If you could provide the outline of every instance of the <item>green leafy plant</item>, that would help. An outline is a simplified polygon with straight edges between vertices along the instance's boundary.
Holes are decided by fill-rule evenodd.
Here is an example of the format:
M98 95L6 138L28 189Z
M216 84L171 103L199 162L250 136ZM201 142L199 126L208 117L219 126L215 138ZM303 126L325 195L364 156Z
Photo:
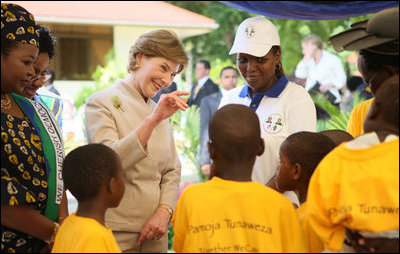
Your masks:
M174 236L174 232L172 227L170 224L168 227L168 249L171 250L172 248L173 240Z
M340 112L338 108L330 103L322 94L319 94L311 96L315 104L319 106L326 111L329 115L331 119L323 120L317 120L317 131L328 130L333 129L337 129L346 131L347 127L347 124L351 114L351 111ZM359 92L356 92L354 96L353 107L365 100L365 99L360 96Z
M105 67L98 65L95 72L93 73L92 78L94 79L95 85L92 87L86 87L82 88L75 98L75 106L77 109L86 103L87 98L92 94L97 91L106 89L114 83L117 79L122 78L128 73L122 66L121 67L115 59L115 52L112 48L107 54L105 58L106 59L106 63Z
M198 173L198 175L201 181L207 180L207 177L202 173L201 168L199 157L199 143L200 121L199 107L192 107L187 109L187 111L178 111L170 118L170 122L173 127L177 132L182 134L184 138L184 141L180 143L177 143L177 147L192 163L195 167Z

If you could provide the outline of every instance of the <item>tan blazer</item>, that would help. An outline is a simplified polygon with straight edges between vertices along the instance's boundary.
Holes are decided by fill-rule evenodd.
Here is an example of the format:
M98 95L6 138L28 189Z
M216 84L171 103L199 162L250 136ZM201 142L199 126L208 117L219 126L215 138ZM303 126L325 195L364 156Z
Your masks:
M107 145L115 150L122 160L126 189L120 205L116 208L108 209L106 213L106 225L115 231L140 232L143 225L150 217L160 203L167 204L174 209L180 180L181 166L175 145L172 129L167 118L154 129L145 150L141 145L136 134L136 129L148 115L152 112L156 105L151 99L145 101L136 89L119 80L106 90L96 92L88 98L85 110L87 139L89 143L101 143ZM113 96L117 96L121 102L121 108L114 107Z

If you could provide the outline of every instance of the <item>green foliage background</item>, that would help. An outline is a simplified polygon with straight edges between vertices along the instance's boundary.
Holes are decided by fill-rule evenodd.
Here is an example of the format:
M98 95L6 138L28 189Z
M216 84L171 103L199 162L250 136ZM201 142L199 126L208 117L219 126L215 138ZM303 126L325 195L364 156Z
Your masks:
M165 1L172 4L205 16L215 20L220 27L207 34L201 35L189 38L183 40L184 44L191 44L193 48L194 65L199 60L204 58L210 61L212 68L222 66L216 61L229 61L235 65L236 60L234 55L228 55L234 39L237 28L244 19L258 15L242 11L215 1ZM282 57L282 63L286 74L292 74L297 64L302 58L301 40L306 36L312 33L317 35L328 44L329 37L337 33L349 28L351 23L368 19L372 14L362 16L336 20L321 21L309 20L287 20L277 19L266 17L276 25L281 39ZM349 67L344 58L353 52L343 52L338 55L342 60L346 70L348 72ZM219 72L217 73L211 73L210 76L213 80L219 79ZM329 44L326 50L335 52Z
M117 79L122 78L127 75L127 70L121 67L121 65L117 63L115 56L115 52L112 48L105 57L105 62L106 62L105 66L98 65L95 71L92 75L92 79L94 80L95 86L93 87L84 87L78 94L75 98L74 106L78 109L85 104L88 97L96 91L103 90L107 88L113 84Z
M317 120L317 132L334 129L346 131L347 127L347 124L351 114L351 110L358 104L366 100L362 97L361 97L359 91L355 91L352 107L350 111L345 111L341 112L338 108L330 103L326 98L319 94L315 96L311 96L315 104L319 106L325 110L329 114L330 118L326 120Z

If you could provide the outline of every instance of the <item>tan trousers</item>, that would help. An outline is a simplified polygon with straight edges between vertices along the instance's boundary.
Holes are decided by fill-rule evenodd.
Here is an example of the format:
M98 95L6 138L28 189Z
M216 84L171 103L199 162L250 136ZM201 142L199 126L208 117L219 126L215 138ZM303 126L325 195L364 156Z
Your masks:
M113 231L113 234L120 248L123 253L167 253L168 249L168 236L167 232L160 240L146 240L140 245L138 245L137 241L140 235L139 233L128 232L118 231Z

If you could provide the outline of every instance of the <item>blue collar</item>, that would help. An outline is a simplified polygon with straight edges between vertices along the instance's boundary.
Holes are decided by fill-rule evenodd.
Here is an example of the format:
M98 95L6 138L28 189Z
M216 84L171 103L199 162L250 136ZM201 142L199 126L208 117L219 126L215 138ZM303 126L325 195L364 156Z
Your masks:
M286 86L288 82L288 80L284 74L278 79L278 80L270 89L263 93L259 93L255 95L257 95L265 96L269 97L276 98L280 95ZM247 83L246 83L243 88L239 96L240 97L245 98L243 97L249 96L249 98L253 98L251 96L250 89Z

